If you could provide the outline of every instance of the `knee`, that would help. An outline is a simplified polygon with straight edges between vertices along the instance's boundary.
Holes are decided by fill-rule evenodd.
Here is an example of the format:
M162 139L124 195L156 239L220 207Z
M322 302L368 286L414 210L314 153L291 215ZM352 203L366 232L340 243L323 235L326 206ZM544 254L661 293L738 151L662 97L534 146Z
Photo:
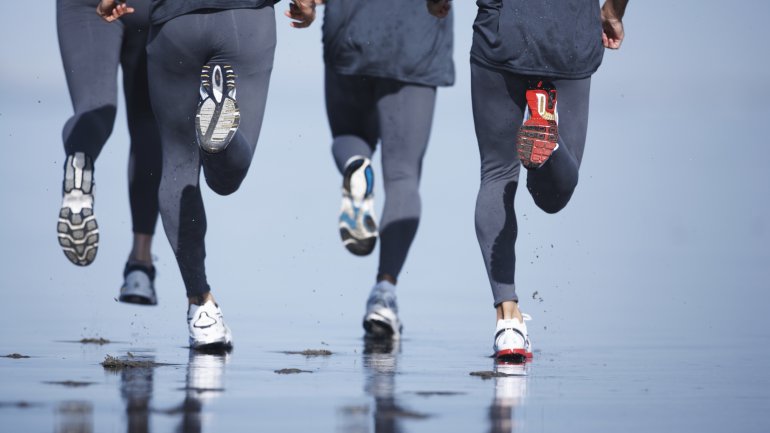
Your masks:
M206 182L212 191L221 196L227 196L232 194L238 190L241 184L241 181L229 183L230 184L218 183L209 178L206 178Z
M569 190L557 191L549 194L545 194L531 191L534 202L540 209L549 214L554 214L559 212L568 204L574 191L574 188Z

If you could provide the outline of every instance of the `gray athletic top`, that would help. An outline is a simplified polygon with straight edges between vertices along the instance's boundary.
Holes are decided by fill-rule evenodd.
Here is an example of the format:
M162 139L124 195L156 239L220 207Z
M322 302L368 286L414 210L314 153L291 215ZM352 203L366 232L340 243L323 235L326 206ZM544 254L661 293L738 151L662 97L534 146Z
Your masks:
M152 24L157 25L165 22L171 19L194 11L208 9L217 10L230 9L257 8L276 3L274 0L152 0L151 14L150 19Z
M478 12L475 22L471 58L484 65L520 74L569 79L587 78L596 71L601 63L604 50L601 36L602 32L599 2L594 0L477 0Z
M408 83L432 86L451 86L454 82L454 67L452 59L453 23L451 15L444 19L435 18L428 13L424 0L327 0L323 26L324 58L326 65L338 73L345 75L363 75L393 79Z

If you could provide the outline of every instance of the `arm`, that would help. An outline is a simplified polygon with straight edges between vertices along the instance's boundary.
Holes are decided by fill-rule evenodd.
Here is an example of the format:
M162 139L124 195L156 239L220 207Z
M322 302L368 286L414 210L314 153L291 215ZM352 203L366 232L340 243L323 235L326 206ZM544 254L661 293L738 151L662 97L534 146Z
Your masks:
M323 3L323 0L292 0L289 6L289 10L285 12L285 15L295 21L291 22L290 25L295 28L305 28L311 25L315 18L315 10L316 4Z
M451 8L451 0L426 0L426 5L429 12L432 15L439 18L444 18L448 15Z
M108 22L112 22L118 19L122 16L126 14L134 13L134 8L127 6L125 2L121 0L101 0L97 6L96 11L97 14Z
M603 44L606 48L615 49L619 49L624 37L624 31L622 21L628 1L629 0L606 0L601 10L601 18L603 30L602 38Z

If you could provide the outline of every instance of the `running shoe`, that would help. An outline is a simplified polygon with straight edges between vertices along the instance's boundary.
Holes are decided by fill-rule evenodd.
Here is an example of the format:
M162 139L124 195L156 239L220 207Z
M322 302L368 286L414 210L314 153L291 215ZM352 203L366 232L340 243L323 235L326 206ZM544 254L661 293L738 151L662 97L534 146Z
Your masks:
M215 302L208 300L202 305L191 304L188 309L187 320L188 322L190 347L198 350L207 350L228 349L232 347L232 338L231 331L224 322L221 310Z
M67 157L64 169L63 192L63 199L57 225L59 243L66 257L73 263L80 266L90 265L94 261L97 252L99 236L98 227L93 208L94 204L94 197L93 193L94 183L93 175L94 169L92 158L81 152L77 152Z
M120 302L144 305L157 305L157 299L154 286L155 270L153 266L147 266L137 263L126 263L124 271L124 283L120 290L120 294L118 299Z
M549 82L540 80L531 83L526 92L526 102L525 119L519 131L517 139L517 152L522 164L529 169L535 169L541 167L558 147L558 132L557 95L555 87Z
M528 314L522 314L524 321L520 321L516 319L498 320L494 340L494 344L493 348L497 359L505 359L522 362L532 358L532 349L525 321L532 320Z
M200 99L195 118L196 134L200 148L209 153L217 153L225 150L236 132L239 125L240 114L236 99L236 85L235 80L236 76L231 66L226 64L209 63L202 67L201 78Z
M396 301L395 286L387 281L381 281L374 286L367 301L366 312L363 321L363 326L366 332L366 338L385 339L399 339L402 331L402 327L397 314L398 310Z
M370 160L364 157L354 157L346 163L342 189L342 200L339 221L340 236L345 247L353 254L363 256L370 254L375 247L378 234L374 206L374 175Z

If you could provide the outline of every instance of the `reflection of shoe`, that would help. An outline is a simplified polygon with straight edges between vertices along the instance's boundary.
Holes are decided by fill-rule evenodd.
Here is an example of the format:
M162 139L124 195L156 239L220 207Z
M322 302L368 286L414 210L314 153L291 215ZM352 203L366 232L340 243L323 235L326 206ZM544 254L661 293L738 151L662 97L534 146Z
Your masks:
M497 322L494 344L495 358L507 358L525 360L532 357L531 343L528 334L526 323L523 322L531 319L529 315L523 314L524 321L518 321L517 319L499 320Z
M362 256L370 254L375 246L378 234L374 206L373 192L374 184L374 176L372 167L369 159L364 157L353 157L345 165L342 193L342 201L339 222L340 234L344 245L351 253Z
M526 395L527 385L527 363L521 363L516 364L508 363L502 363L498 361L495 366L494 372L505 374L505 376L501 375L495 377L495 391L493 403L490 409L490 420L495 427L492 431L504 431L508 432L515 431L512 427L514 426L513 409L521 404Z
M157 299L154 286L155 269L152 265L148 267L142 264L136 263L127 263L124 272L124 283L120 290L119 302L143 305L157 305Z
M58 237L59 243L64 253L71 262L77 265L84 266L91 264L94 260L97 252L99 236L98 227L93 209L94 202L93 189L94 185L93 174L94 170L92 158L80 151L67 156L63 184L63 199L57 226Z
M558 147L558 115L556 111L557 100L555 87L551 83L541 80L530 84L526 93L527 109L525 115L525 120L519 131L517 139L517 151L522 164L527 168L532 169L541 167Z
M188 309L187 321L190 335L190 348L204 350L229 349L232 345L232 338L230 330L224 322L222 313L218 305L209 300L202 305L191 304Z
M396 301L395 286L387 281L379 281L373 288L367 301L367 308L363 323L368 338L386 338L396 339L400 338L402 327L397 315L398 311Z
M229 359L229 353L216 354L208 353L201 353L191 349L187 368L186 389L187 393L199 400L210 400L219 396L224 392L224 368Z
M217 153L225 150L239 126L240 112L235 99L236 95L235 73L230 65L210 63L203 66L201 74L200 100L195 118L196 132L199 145L202 150L211 153Z
M397 358L400 351L400 344L399 340L386 339L364 339L363 365L366 376L365 391L369 394L379 399L384 398L393 398L395 385L394 381L397 368Z

